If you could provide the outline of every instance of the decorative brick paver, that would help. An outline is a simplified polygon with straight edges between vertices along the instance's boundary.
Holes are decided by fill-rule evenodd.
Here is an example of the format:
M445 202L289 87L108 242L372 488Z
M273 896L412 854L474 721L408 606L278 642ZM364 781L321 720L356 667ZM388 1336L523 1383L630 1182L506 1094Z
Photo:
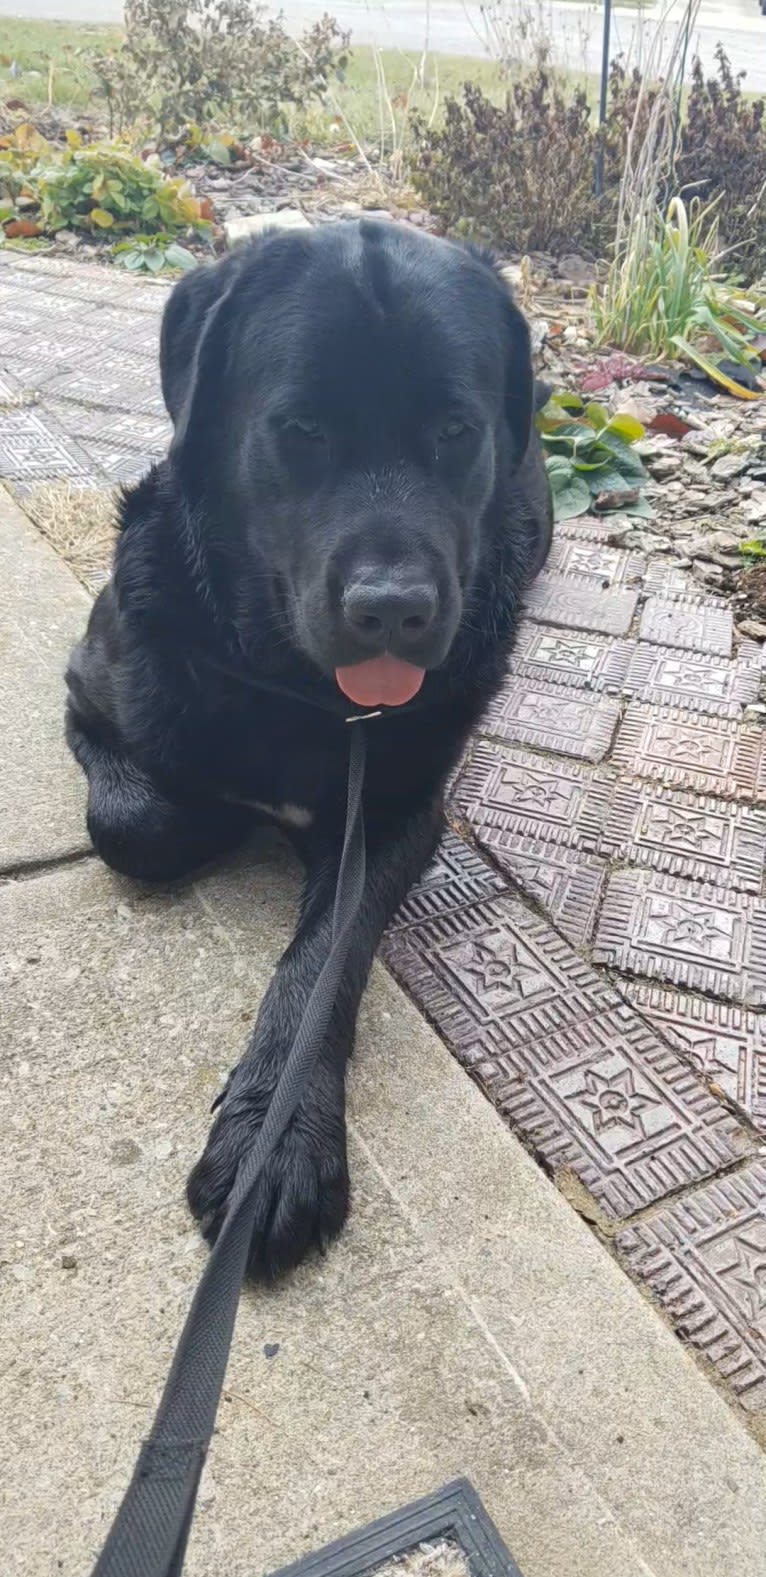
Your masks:
M635 704L628 706L611 754L611 764L628 777L638 777L701 793L741 799L751 802L766 803L766 732L759 726L742 725L736 720L729 721L696 716L691 708L664 708Z
M610 519L587 516L560 525L547 568L529 595L510 674L449 790L450 829L432 866L404 904L383 945L388 964L501 1114L579 1208L613 1237L622 1262L751 1413L766 1413L766 1166L758 1157L766 1131L766 732L744 712L763 698L764 652L753 641L734 642L731 609L668 557L650 561L623 547ZM160 394L157 349L167 287L57 258L0 254L0 474L23 491L48 478L104 487L134 477L165 449L170 429Z
M630 628L638 602L638 591L606 592L602 582L588 577L560 575L544 571L529 592L526 601L526 610L529 617L541 623L615 635L625 635Z
M752 1412L766 1412L766 1163L753 1163L735 1175L708 1184L645 1223L623 1231L616 1244L630 1271L646 1283L670 1316L684 1340L700 1351L728 1382L745 1407Z
M642 1015L657 1027L667 1040L681 1052L713 1089L718 1089L730 1100L751 1113L757 1125L766 1133L766 1017L732 1003L725 1002L640 980L623 982L621 989Z
M618 701L600 696L563 695L560 688L533 683L514 673L487 713L486 728L488 732L513 743L532 744L541 749L596 762L603 760L609 749L620 718L620 707Z
M732 650L733 632L733 616L730 609L700 601L695 607L659 597L649 597L644 606L639 629L641 639L680 649L729 656Z
M609 880L594 947L594 959L649 978L660 979L756 1007L766 1006L766 902L717 887L643 871L617 871Z

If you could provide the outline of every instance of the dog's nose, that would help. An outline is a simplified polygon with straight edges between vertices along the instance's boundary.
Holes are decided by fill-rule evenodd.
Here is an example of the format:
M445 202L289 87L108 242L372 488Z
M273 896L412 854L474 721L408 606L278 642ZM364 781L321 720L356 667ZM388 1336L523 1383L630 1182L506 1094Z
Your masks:
M425 583L401 584L373 584L366 582L357 582L347 586L343 594L343 613L348 628L369 647L379 649L389 641L398 647L415 644L427 634L435 618L438 600L436 588Z

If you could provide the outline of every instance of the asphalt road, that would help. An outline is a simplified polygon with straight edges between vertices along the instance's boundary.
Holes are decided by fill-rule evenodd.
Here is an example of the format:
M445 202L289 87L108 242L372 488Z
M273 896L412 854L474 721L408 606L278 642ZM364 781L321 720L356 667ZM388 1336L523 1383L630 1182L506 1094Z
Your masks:
M434 0L427 13L425 0L282 0L290 29L298 30L329 10L358 43L377 43L384 47L421 50L428 32L431 50L476 57L486 53L480 5L474 0ZM726 0L721 4L704 5L693 43L706 67L713 67L716 45L721 41L735 68L747 71L746 86L751 91L766 92L766 17L761 17L758 0ZM602 15L601 2L580 4L550 0L551 32L555 54L561 61L594 73L600 71ZM0 46L2 42L2 16L17 16L99 22L122 20L122 0L0 0ZM653 14L643 15L617 9L612 24L612 55L622 52L631 60L640 59L657 27L658 1Z

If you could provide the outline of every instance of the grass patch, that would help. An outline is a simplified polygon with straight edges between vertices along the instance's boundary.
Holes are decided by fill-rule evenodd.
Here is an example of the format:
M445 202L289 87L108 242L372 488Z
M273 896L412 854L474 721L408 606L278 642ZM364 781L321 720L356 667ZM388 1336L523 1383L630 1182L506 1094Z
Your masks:
M114 49L122 34L120 27L4 18L0 54L0 99L20 99L36 108L50 104L61 109L104 114L104 104L98 100L91 58L106 50ZM435 54L428 57L424 84L411 89L420 54L392 49L379 54L394 114L400 119L409 94L410 106L428 117L437 103L436 120L440 121L445 98L458 93L466 79L478 84L491 100L501 103L506 90L498 64L485 58ZM381 128L381 101L375 53L369 46L354 46L344 82L333 84L333 103L303 115L295 129L323 141L344 141L343 116L361 141L378 142ZM559 74L573 84L584 86L593 104L597 95L597 79L575 72ZM384 128L390 130L388 107L384 105ZM11 64L20 69L20 76L11 76Z
M108 576L117 532L116 521L119 490L110 488L83 488L66 481L42 484L31 489L21 500L23 507L38 529L92 595L100 590Z
M98 109L94 96L95 80L90 60L103 51L114 47L122 35L119 27L61 22L3 18L0 58L0 99L20 99L36 107L48 104L73 109L94 111ZM19 69L20 75L11 75L11 65Z

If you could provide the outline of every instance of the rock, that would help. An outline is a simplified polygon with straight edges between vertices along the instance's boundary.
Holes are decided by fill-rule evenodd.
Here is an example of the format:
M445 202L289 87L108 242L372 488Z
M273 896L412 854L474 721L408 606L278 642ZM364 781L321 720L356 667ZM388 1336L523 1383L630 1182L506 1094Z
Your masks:
M746 517L750 522L759 523L766 520L766 488L761 486L759 490L753 494L745 507L745 513Z
M311 228L311 224L301 210L287 208L280 210L245 216L238 214L233 214L224 221L224 230L227 246L231 247L240 242L262 234L269 229L302 229Z
M621 394L613 404L612 409L614 414L624 414L632 417L646 427L651 421L655 408L653 402L645 398L643 399L634 392Z
M701 558L713 561L718 561L718 555L725 554L736 555L743 537L733 531L714 530L694 538L689 543L687 549L690 556L694 558Z
M547 320L540 318L533 318L530 323L531 347L533 354L538 354L541 350L549 334L549 324Z
M679 459L671 454L660 454L645 457L648 469L653 478L659 480L674 477L679 468Z
M699 431L689 431L680 441L681 448L688 453L706 458L708 457L711 439Z
M558 271L559 277L573 284L585 287L595 283L597 276L596 267L594 263L583 258L577 254L568 254L558 260Z
M724 571L721 566L699 560L695 560L692 565L692 574L696 580L707 585L718 585L723 581Z
M747 619L739 623L737 627L740 635L746 637L751 638L757 641L766 641L766 622L756 619Z
M766 705L759 703L755 703L745 707L743 717L745 721L762 722L766 716Z
M564 343L571 345L574 345L575 341L579 338L578 330L575 325L570 324L564 329L562 337Z
M740 475L748 467L750 455L733 453L721 455L714 463L711 468L710 474L717 479L728 481Z

